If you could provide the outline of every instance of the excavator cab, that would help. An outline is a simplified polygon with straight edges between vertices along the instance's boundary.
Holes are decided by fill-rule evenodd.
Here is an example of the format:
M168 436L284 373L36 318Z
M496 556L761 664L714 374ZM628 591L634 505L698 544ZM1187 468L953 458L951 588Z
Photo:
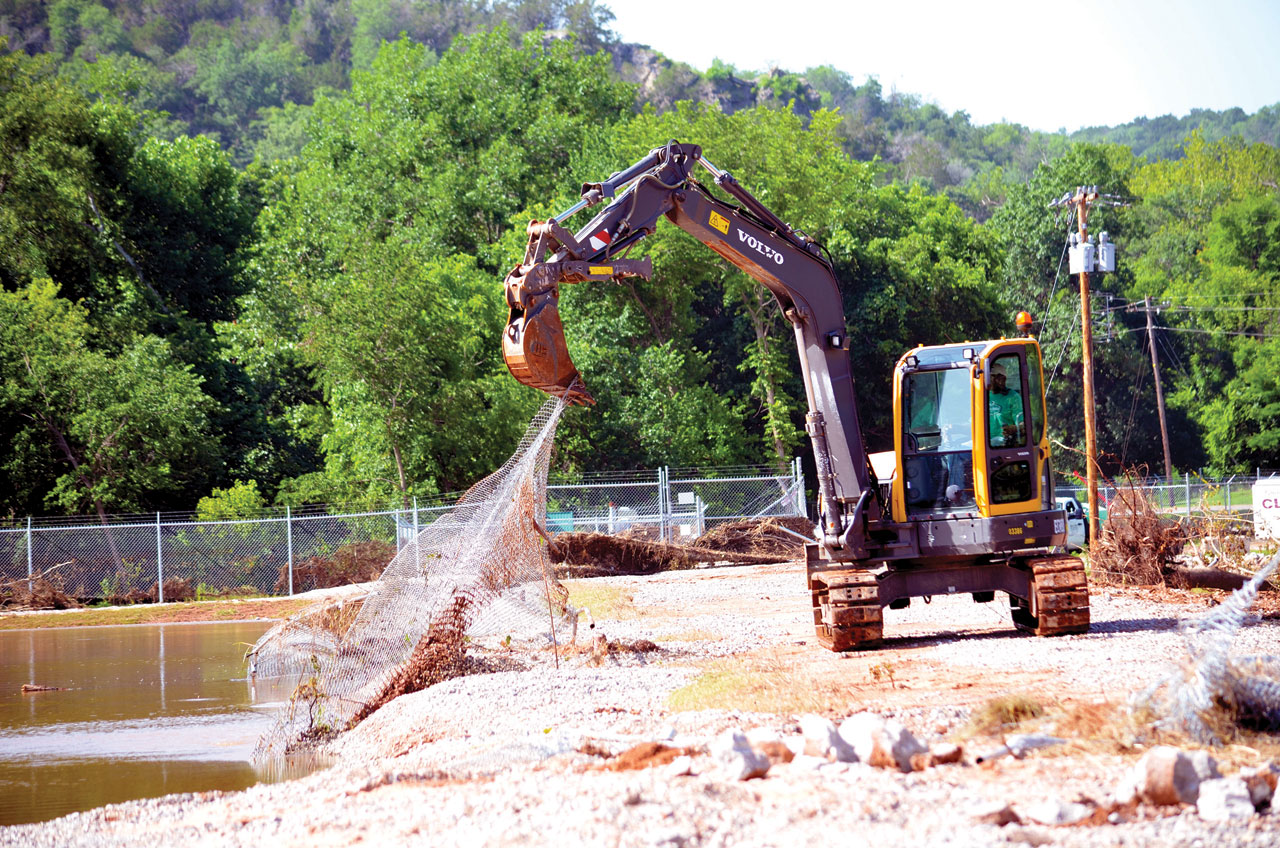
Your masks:
M895 451L897 466L892 489L892 511L895 522L948 517L988 518L1051 509L1052 500L1051 472L1045 430L1045 406L1040 348L1032 338L914 348L901 358L895 371Z

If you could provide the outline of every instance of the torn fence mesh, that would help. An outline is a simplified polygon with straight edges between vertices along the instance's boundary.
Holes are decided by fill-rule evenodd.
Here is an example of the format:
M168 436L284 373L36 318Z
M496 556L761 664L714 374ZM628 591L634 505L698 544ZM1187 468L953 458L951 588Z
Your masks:
M287 676L297 682L271 729L260 739L254 759L262 761L325 739L354 725L383 703L400 694L464 672L466 641L488 635L515 640L546 639L553 628L571 629L567 592L554 578L545 537L546 478L555 429L565 406L562 400L552 398L537 412L514 455L498 470L468 491L452 510L441 515L398 552L367 592L307 611L271 629L250 651L251 673L259 677Z
M1279 553L1225 601L1184 628L1188 651L1185 664L1173 670L1136 698L1138 705L1150 709L1165 727L1181 732L1204 744L1221 744L1219 729L1226 721L1249 723L1268 729L1280 728L1280 655L1232 656L1232 641L1244 624L1260 589L1280 565Z

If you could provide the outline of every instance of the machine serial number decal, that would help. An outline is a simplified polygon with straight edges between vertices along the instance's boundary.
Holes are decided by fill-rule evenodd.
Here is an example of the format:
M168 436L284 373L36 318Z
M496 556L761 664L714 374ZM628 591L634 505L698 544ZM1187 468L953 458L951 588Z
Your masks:
M784 264L784 256L780 253L757 239L740 230L738 232L740 242L744 242L754 250L779 265Z
M1019 536L1023 535L1023 528L1019 527L1011 527L1007 530L1009 535Z
M714 211L710 212L709 225L713 228L727 235L729 229L730 223L728 219L720 215Z
M612 266L589 266L589 273L593 275L612 275L613 271Z

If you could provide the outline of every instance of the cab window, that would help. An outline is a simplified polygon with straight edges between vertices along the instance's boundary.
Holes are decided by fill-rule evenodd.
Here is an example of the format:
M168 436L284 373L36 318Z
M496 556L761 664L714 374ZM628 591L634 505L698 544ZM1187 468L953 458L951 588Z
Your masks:
M1038 443L1044 438L1044 430L1046 417L1044 406L1044 394L1042 380L1041 354L1038 345L1027 345L1027 364L1029 391L1028 401L1030 406L1032 427L1031 432L1033 442Z
M1021 359L1016 352L994 357L988 366L987 385L987 407L989 448L1005 448L1025 445L1027 436L1023 392L1023 371Z
M916 513L967 509L973 506L972 435L969 370L950 368L944 370L916 372L907 376L904 382L904 460L906 496L909 511Z

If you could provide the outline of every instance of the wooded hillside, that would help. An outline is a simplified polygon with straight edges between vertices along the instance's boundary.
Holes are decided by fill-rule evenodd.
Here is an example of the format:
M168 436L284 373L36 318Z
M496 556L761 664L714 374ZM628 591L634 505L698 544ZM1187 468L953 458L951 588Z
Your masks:
M865 429L874 449L891 440L889 370L911 345L1012 334L1012 314L1027 307L1041 317L1054 439L1081 444L1078 295L1061 262L1068 226L1046 204L1077 184L1096 184L1131 201L1090 221L1120 244L1121 267L1095 302L1101 442L1110 469L1142 462L1162 471L1143 315L1124 310L1147 295L1162 306L1159 339L1178 467L1231 471L1280 466L1280 345L1276 341L1280 158L1274 143L1275 108L1251 116L1200 112L1204 130L1182 134L1173 147L1145 121L1129 125L1154 160L1127 146L1032 132L1011 124L974 128L966 117L825 68L756 74L718 64L701 74L613 37L608 9L591 2L434 3L0 2L0 215L0 434L0 513L177 509L248 511L266 502L378 501L464 489L508 456L541 396L508 376L497 343L506 315L500 280L522 253L525 221L570 206L582 182L603 178L669 137L698 142L782 217L825 243L843 286ZM753 462L804 454L803 400L790 329L767 292L673 227L642 245L656 265L651 283L568 287L561 303L572 354L601 404L565 416L556 463L561 470ZM1059 449L1060 468L1080 467L1078 454Z

